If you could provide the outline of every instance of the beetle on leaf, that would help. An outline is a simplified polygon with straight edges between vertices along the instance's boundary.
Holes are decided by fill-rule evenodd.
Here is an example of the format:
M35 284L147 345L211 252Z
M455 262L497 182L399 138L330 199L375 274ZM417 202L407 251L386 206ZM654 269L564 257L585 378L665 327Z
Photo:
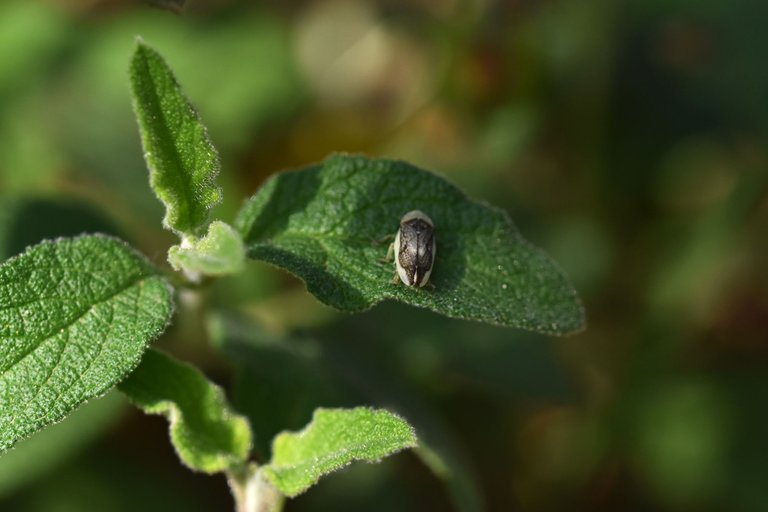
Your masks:
M423 287L427 285L433 268L436 250L436 246L434 234L434 224L431 218L420 210L414 210L407 213L401 218L399 228L395 236L394 242L389 247L385 261L391 261L394 255L396 273L393 279L393 283L397 283L398 279L408 286L415 287Z

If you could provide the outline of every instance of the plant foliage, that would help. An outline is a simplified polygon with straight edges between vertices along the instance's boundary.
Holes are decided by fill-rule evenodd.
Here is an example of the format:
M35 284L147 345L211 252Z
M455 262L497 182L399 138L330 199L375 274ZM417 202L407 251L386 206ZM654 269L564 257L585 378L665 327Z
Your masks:
M469 319L552 334L567 334L582 329L585 323L583 309L576 293L563 273L549 257L522 237L504 212L470 199L442 178L404 162L336 154L320 165L273 176L243 207L235 224L245 240L248 256L285 268L305 281L309 291L326 304L346 311L362 311L383 300L392 299L432 310L450 317ZM434 288L411 288L392 282L393 266L379 262L387 254L387 246L376 243L397 231L401 216L414 208L425 212L435 221L436 259L430 280Z
M137 365L148 344L163 331L173 310L169 286L149 263L120 240L98 235L43 242L0 265L0 451L4 451L23 438L46 426L59 421L85 401L103 394L130 373Z

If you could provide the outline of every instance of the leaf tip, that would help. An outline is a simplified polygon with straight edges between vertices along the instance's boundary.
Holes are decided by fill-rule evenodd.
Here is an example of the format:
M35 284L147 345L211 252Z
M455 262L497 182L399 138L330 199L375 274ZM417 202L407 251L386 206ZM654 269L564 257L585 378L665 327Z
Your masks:
M154 51L145 41L140 35L136 35L134 39L134 46L132 59L132 63L134 63L140 58L146 58L146 54Z

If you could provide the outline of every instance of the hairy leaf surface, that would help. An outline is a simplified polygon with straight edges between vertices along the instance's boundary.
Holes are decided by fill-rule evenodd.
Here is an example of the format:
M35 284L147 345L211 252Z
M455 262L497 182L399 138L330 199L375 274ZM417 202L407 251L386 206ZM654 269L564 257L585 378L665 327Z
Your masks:
M180 234L197 235L206 227L210 209L221 201L221 189L214 183L220 167L218 155L195 109L183 93L170 68L156 51L139 41L131 61L130 74L134 109L138 123L146 161L150 171L150 185L167 210L163 222L165 227Z
M150 341L160 334L170 318L172 307L170 288L147 261L120 240L100 235L43 242L0 265L0 451L4 451L21 439L42 428L61 419L86 400L104 394L135 368Z
M237 273L242 270L245 258L245 252L240 235L229 225L220 221L213 221L209 226L206 236L189 242L188 246L182 245L176 245L170 248L168 258L172 266L177 270L183 269L188 272L209 275L224 275Z
M203 374L193 367L179 362L161 352L149 350L139 366L119 387L138 407L149 414L162 414L168 418L171 440L181 460L192 469L208 473L215 473L243 463L248 455L252 444L250 427L247 420L231 410L220 388L207 380Z
M310 292L323 302L339 309L351 311L364 310L385 299L393 299L432 310L450 317L469 319L553 334L568 334L582 329L585 323L583 308L576 293L561 270L550 258L520 235L505 212L470 199L442 178L404 162L353 156L337 155L329 158L322 165L272 176L242 208L236 223L245 241L249 256L285 268L305 281ZM416 208L428 214L435 223L436 258L430 282L434 287L412 288L392 282L394 264L380 262L387 255L387 244L376 243L397 231L401 216Z
M416 437L412 428L405 420L387 411L361 407L353 409L317 409L310 424L301 431L293 433L287 432L281 433L274 439L272 459L262 470L275 487L287 496L294 496L301 493L318 481L319 477L359 460L373 462L398 451L416 446Z

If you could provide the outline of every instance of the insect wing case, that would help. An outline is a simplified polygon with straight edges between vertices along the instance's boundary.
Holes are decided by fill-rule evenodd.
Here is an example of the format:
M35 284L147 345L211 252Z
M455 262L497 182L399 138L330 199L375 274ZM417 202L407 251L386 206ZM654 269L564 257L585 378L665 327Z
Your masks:
M394 244L397 272L402 282L409 286L417 286L422 287L426 285L431 274L435 255L435 248L434 227L431 219L421 211L416 210L406 213L401 220L400 226Z

